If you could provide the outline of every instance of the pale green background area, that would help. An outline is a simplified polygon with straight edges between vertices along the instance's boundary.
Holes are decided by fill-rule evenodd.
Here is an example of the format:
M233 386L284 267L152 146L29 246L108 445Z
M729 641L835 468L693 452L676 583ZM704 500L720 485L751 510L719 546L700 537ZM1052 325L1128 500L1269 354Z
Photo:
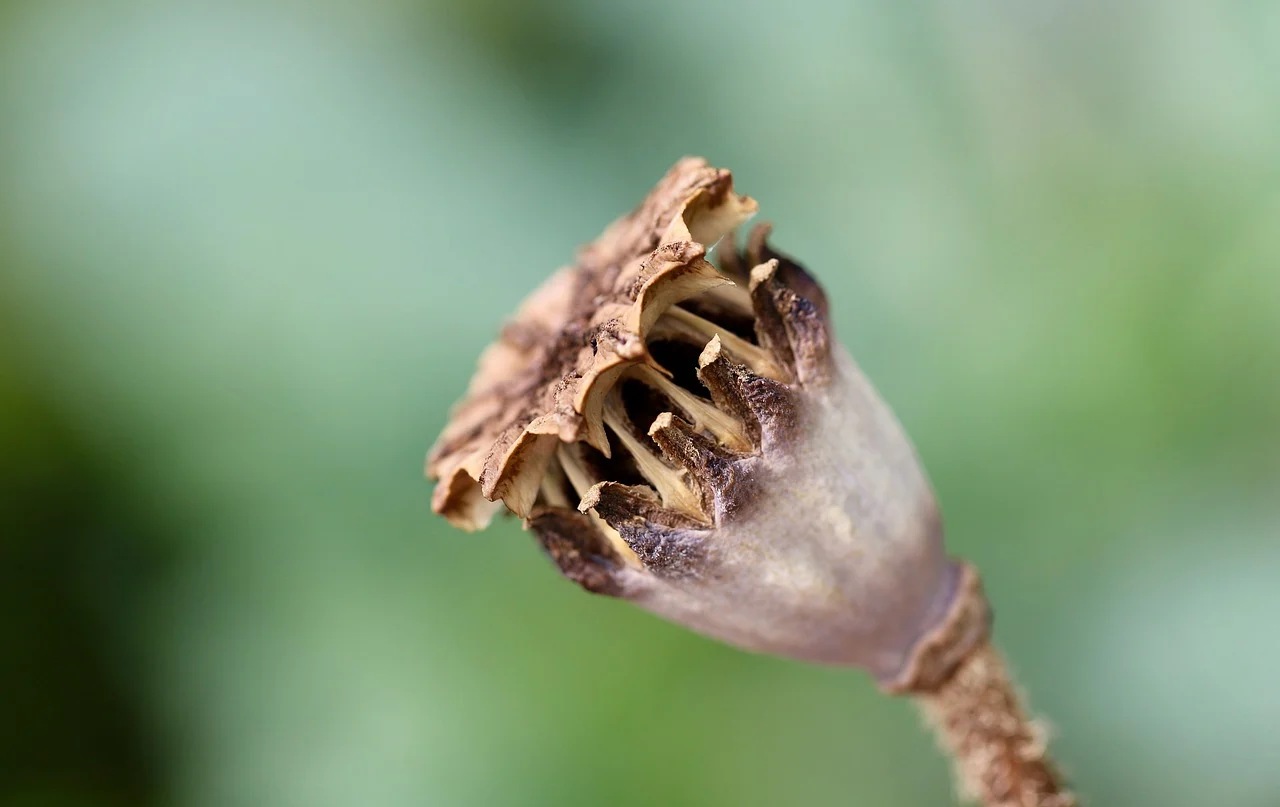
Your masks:
M952 549L984 569L1001 642L1055 732L1073 779L1094 805L1273 807L1280 802L1280 4L1265 2L979 2L597 3L116 3L27 1L0 5L0 455L8 525L0 543L0 805L356 805L949 805L947 768L908 703L883 698L862 674L745 655L564 583L513 521L469 537L432 516L421 460L496 327L528 291L687 152L733 168L776 235L828 287L838 332L909 428L940 494Z

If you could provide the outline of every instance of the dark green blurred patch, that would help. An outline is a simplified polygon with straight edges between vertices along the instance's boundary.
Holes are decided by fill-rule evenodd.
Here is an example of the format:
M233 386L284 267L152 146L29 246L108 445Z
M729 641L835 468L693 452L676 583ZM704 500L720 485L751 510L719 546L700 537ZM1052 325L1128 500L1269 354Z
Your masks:
M163 562L146 536L145 518L122 502L119 487L101 461L80 440L74 427L64 421L7 349L16 336L0 322L0 489L0 713L0 805L132 805L154 803L158 792L157 767L138 701L136 685L124 678L131 642L122 633L121 616L131 610L132 598L152 584Z

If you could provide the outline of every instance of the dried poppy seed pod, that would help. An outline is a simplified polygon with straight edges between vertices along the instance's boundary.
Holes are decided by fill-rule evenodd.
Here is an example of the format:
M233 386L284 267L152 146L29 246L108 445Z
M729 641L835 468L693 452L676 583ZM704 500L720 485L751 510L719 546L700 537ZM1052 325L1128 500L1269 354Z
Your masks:
M987 656L988 610L973 568L946 557L935 498L903 428L833 336L825 294L802 267L767 244L768 227L755 228L741 252L731 243L731 232L757 210L755 202L734 192L730 173L689 158L676 165L634 212L618 221L530 297L483 356L471 386L427 460L436 510L464 529L480 529L503 506L523 519L563 574L591 591L624 598L694 630L749 650L866 669L889 691L927 693L926 709L948 728L965 729L945 741L977 766L963 775L989 804L1068 805L1073 801L1023 801L1025 794L1057 796L1056 774L1032 747L1038 736L1020 712L978 722L1018 729L994 738L966 730L975 703L990 700L960 669L979 670L976 681L985 685L1004 668ZM952 679L969 683L948 696ZM718 243L718 268L706 257Z
M756 228L740 254L726 236L757 209L754 201L734 194L729 173L688 159L673 168L643 204L583 251L578 265L556 275L531 297L482 360L479 374L430 458L428 473L439 480L434 507L462 528L482 527L499 501L524 519L565 574L593 591L626 598L678 623L749 650L866 668L887 686L902 679L917 644L948 615L959 588L960 566L945 556L935 498L903 430L832 334L825 296L805 270L767 245L767 228ZM722 239L719 269L707 261L707 251Z

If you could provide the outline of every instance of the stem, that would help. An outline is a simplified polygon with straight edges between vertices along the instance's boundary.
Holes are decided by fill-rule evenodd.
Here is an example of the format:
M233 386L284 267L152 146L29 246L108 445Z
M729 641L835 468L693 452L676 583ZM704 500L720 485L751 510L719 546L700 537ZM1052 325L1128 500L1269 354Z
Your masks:
M968 563L959 562L957 582L948 611L938 624L918 641L904 670L896 680L881 682L886 692L914 697L951 758L962 795L987 807L1077 807L1079 801L1067 788L1048 752L1045 727L1028 716L1021 698L1001 655L990 643L991 610L976 569Z
M964 795L988 807L1076 807L1078 800L1065 786L1048 752L1045 727L1028 716L1000 653L985 639L971 650L949 678L933 691L913 693L925 716L938 735L941 744L953 757L956 776Z

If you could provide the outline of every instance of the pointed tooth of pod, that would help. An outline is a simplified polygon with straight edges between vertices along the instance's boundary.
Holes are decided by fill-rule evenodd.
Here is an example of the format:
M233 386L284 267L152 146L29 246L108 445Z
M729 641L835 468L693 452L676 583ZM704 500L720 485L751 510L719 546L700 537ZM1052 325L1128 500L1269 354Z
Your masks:
M744 466L747 456L726 450L712 440L696 432L690 424L667 412L659 415L649 429L649 436L657 443L668 460L687 471L691 484L701 497L703 509L718 525L723 517L737 509L748 497L748 474Z
M580 510L593 512L617 532L648 570L659 576L672 577L698 576L703 568L710 533L708 525L687 515L665 507L653 490L646 487L630 486L614 482L602 482L592 487L579 505Z
M734 361L727 356L718 337L713 337L700 355L698 375L703 384L708 388L716 405L733 416L742 423L755 448L766 448L793 433L798 423L798 414L793 396L786 386L774 380L760 376L747 367Z
M774 260L778 261L779 275L783 283L802 297L809 299L825 318L829 310L826 294L819 283L796 261L790 256L776 250L768 243L768 238L772 231L772 224L762 223L754 228L749 236L744 257L749 268Z
M786 283L778 259L773 259L754 267L751 272L750 290L756 314L756 328L760 343L770 350L779 363L791 368L798 382L805 386L826 385L832 376L831 335L827 317L814 303Z
M755 329L760 345L772 353L778 363L792 371L795 367L795 358L783 316L774 300L771 279L777 267L777 261L772 261L754 267L750 273L749 287L755 318Z

